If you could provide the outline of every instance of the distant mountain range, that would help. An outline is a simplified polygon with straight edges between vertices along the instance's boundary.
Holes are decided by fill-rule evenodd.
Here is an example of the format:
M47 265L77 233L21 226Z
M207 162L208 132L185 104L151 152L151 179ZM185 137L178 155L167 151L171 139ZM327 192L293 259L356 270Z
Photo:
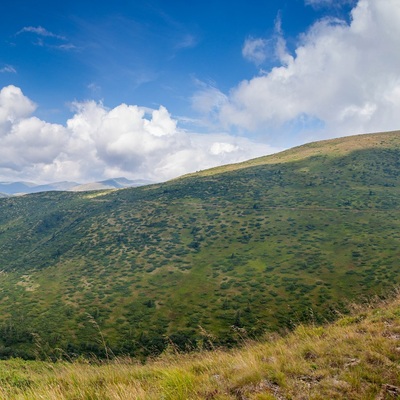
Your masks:
M142 179L132 180L123 177L82 184L81 183L65 181L39 185L31 182L0 182L0 197L5 197L15 195L27 194L51 191L85 191L98 190L117 189L142 186L153 183L152 181Z

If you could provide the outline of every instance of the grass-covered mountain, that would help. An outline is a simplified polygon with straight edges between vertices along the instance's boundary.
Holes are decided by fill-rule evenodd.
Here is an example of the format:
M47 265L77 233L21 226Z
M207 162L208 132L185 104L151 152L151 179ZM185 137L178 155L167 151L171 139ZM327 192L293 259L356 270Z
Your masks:
M371 134L309 144L279 154L205 171L162 184L124 190L83 193L52 192L0 199L0 356L17 355L25 357L58 354L123 354L144 355L161 352L171 341L181 349L207 344L232 345L244 335L252 336L292 326L302 320L324 321L335 316L348 299L357 299L372 293L381 293L400 281L399 260L400 216L400 132Z

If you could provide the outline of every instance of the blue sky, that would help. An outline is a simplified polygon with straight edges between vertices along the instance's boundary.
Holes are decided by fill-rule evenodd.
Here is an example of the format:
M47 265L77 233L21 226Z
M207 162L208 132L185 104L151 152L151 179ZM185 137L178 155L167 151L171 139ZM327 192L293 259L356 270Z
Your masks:
M68 1L64 2L44 1L18 1L8 2L1 17L1 60L4 69L9 64L18 72L13 76L1 74L1 86L12 83L22 88L25 94L39 104L37 114L53 122L64 122L69 111L67 103L77 100L93 99L102 100L111 108L123 102L149 107L166 106L173 115L193 115L190 99L198 87L198 81L212 84L226 92L243 79L249 79L258 73L257 66L243 58L241 50L247 37L273 37L276 18L281 18L282 26L289 40L295 42L298 34L305 31L315 20L326 14L338 14L345 19L348 15L348 7L330 8L306 6L302 0L240 1L211 1L207 2L178 0L164 1L95 1ZM270 56L262 66L269 69L277 62Z
M168 179L184 173L220 164L239 161L309 141L338 136L398 128L396 111L400 104L400 60L398 55L400 6L397 0L316 0L182 1L84 1L70 0L64 2L15 0L2 6L0 23L0 179L47 181L72 180L85 181L122 175L132 178Z

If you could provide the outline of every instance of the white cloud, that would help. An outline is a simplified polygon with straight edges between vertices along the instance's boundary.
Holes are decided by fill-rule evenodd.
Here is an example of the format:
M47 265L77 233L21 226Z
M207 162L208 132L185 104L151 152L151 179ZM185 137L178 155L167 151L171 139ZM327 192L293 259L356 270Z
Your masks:
M235 151L239 150L239 147L234 145L230 143L222 142L214 142L211 147L210 149L210 153L214 155L218 155L226 153L231 153Z
M314 130L318 127L320 137L395 129L399 129L398 114L400 107L400 54L397 50L400 42L400 2L393 0L378 1L370 0L360 0L352 11L350 24L339 20L326 18L316 23L301 37L293 57L288 54L284 42L280 44L282 48L281 65L260 76L242 82L231 91L219 109L219 118L224 127L235 126L242 129L263 132L273 129L276 133L294 125L300 120L310 123L309 129ZM303 124L302 129L308 130ZM321 126L325 127L321 132Z
M249 61L255 63L253 64L259 65L263 63L267 57L268 45L268 40L261 38L254 38L250 37L246 39L242 49L242 53L243 57Z
M18 168L22 168L36 164L50 164L60 154L60 150L66 145L68 138L65 128L60 125L46 123L35 117L29 117L21 120L13 124L12 128L8 134L1 139L0 158L0 167L4 165L14 165Z
M101 103L90 101L74 104L74 115L63 125L48 123L31 115L37 106L17 88L11 85L0 90L0 125L1 131L0 164L0 179L5 180L23 179L44 182L68 180L89 181L124 175L128 178L146 178L154 180L165 180L186 173L222 164L241 161L273 152L272 148L266 145L257 144L243 137L236 137L225 134L199 134L187 132L180 129L165 107L161 106L155 110L149 110L133 105L122 104L112 109L108 109Z
M53 46L50 47L56 48L61 50L65 50L67 51L72 50L76 50L79 48L71 43L66 43L68 44L64 44Z
M239 162L278 151L279 149L260 143L255 143L244 137L235 137L228 134L192 134L185 134L186 145L179 149L175 149L167 154L160 162L155 164L155 170L156 176L164 176L168 177L179 176L191 171L195 171L221 165Z
M193 109L203 114L211 114L218 111L227 101L227 96L214 86L205 84L200 82L201 89L195 92L191 99Z
M9 65L4 66L6 67L0 68L0 73L17 73L16 69L13 66Z
M32 43L37 46L44 47L66 51L75 50L79 49L73 44L68 42L68 39L64 36L56 34L40 26L35 27L33 26L22 27L22 29L16 33L16 35L27 34L31 34L35 35L36 41Z
M18 33L17 31L17 35L24 33L33 33L39 36L56 38L62 40L66 40L65 36L58 35L51 32L41 26L36 27L30 26L26 26L28 27L23 27Z
M88 84L87 87L91 92L96 93L100 92L101 91L101 87L97 84L94 82L92 82Z
M274 33L270 38L256 38L250 37L246 39L242 49L242 56L249 61L254 63L257 67L264 63L267 59L280 62L285 65L292 61L292 56L288 53L286 45L286 40L284 39L281 20L281 15L279 12L275 20Z
M17 87L10 85L0 90L0 137L7 132L2 132L1 127L7 124L14 123L20 118L25 117L31 114L36 108L36 106L30 99L23 95L22 91Z

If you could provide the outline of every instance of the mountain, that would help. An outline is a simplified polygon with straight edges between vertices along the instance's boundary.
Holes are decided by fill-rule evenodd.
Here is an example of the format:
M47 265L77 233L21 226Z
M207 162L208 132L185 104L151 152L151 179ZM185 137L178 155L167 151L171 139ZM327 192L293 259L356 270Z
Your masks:
M152 182L148 180L140 180L142 179L134 180L129 180L123 177L121 178L109 179L107 180L96 182L85 184L77 185L71 188L72 191L81 191L102 190L117 189L142 186L151 184Z
M47 399L133 399L137 400L160 399L224 399L228 400L249 399L277 399L310 400L325 399L348 400L374 399L381 400L399 399L400 394L400 377L398 373L400 354L398 348L400 317L400 300L398 292L395 297L378 301L369 301L331 324L315 325L298 325L293 332L282 336L274 334L255 342L243 339L244 346L228 352L217 349L206 351L200 347L194 354L178 354L172 346L160 357L142 364L133 359L127 358L113 360L103 363L80 360L73 362L23 361L19 359L0 361L2 390L2 398L7 400L26 399L34 400Z
M383 293L400 281L398 266L400 230L400 131L356 136L309 144L275 155L193 174L165 183L121 190L93 192L50 192L0 199L1 290L0 295L0 356L34 358L40 346L41 353L51 357L62 351L64 355L93 354L105 357L107 352L144 357L161 352L169 342L183 350L197 347L198 343L229 346L239 343L244 333L249 337L257 337L269 331L286 330L301 321L324 322L346 311L347 299L361 299L367 295Z
M66 181L62 182L58 182L40 185L30 182L0 182L0 192L9 195L14 195L27 194L51 191L80 191L103 190L116 189L141 186L151 184L151 181L139 179L137 180L129 180L123 177L121 178L110 179L102 181L83 184L75 182L70 182Z
M148 185L154 183L153 181L141 179L131 180L122 177L118 178L110 179L98 182L115 188L121 188L134 187Z
M75 182L64 181L62 182L58 182L42 185L36 185L31 187L31 191L26 193L36 193L48 191L67 191L71 190L79 184Z
M33 183L29 182L0 182L0 192L9 195L20 193L27 193L31 191L32 187L36 186Z
M74 187L78 185L76 182L60 182L43 185L38 185L34 183L30 182L0 182L0 192L9 195L13 195L35 193L47 191L62 190L69 190Z

